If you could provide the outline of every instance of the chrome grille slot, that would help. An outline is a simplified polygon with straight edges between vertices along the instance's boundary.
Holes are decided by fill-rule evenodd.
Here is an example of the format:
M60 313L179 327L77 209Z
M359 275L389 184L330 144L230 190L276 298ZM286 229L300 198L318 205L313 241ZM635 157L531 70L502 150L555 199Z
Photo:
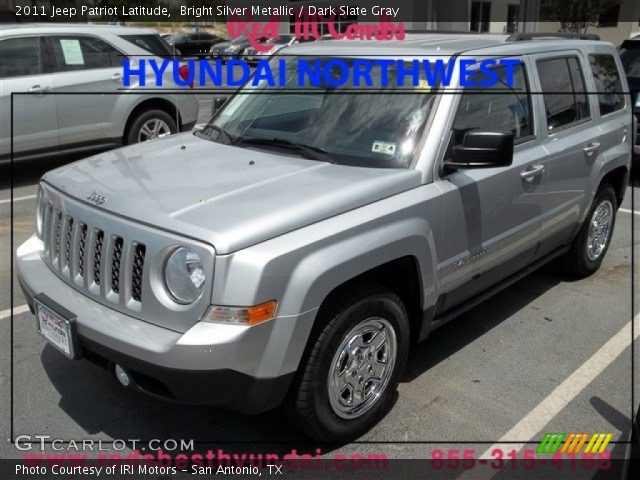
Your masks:
M85 256L87 236L87 225L81 222L81 227L79 243L78 248L78 254L77 273L80 277L84 277L84 269L85 261L84 263Z
M93 279L95 284L99 286L101 283L101 265L102 253L104 241L104 232L101 230L97 230L95 240L93 251Z
M71 216L66 216L66 233L64 253L63 267L69 267L71 263L71 252L73 237L73 233L74 221Z
M53 209L52 204L48 203L45 211L44 228L44 240L43 238L45 256L51 258L50 254L51 234L51 227L52 221Z
M134 255L132 264L131 281L131 294L133 299L141 303L142 289L142 283L144 264L146 249L145 245L141 244L135 244Z
M62 212L59 210L55 210L54 219L53 217L54 227L54 239L52 256L53 260L59 262L60 258L60 240L62 225Z
M120 271L123 248L123 239L117 236L114 242L113 250L111 258L111 288L114 293L120 293Z

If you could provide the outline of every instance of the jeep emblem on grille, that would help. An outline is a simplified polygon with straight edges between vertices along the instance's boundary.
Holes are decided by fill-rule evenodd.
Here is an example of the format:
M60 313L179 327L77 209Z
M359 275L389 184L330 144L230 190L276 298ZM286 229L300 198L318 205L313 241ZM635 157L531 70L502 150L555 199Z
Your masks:
M103 204L106 200L105 196L94 191L86 199L94 203L99 206Z

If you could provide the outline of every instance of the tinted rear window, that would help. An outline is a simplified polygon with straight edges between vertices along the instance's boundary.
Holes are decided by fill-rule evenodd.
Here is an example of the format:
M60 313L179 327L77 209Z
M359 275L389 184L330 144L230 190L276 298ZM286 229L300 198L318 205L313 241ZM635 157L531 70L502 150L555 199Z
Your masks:
M589 117L589 109L582 72L577 57L564 57L545 60L540 60L537 65L543 94L547 121L547 127L550 132L581 121Z
M590 65L593 75L597 92L600 111L602 116L624 108L625 103L622 90L622 84L615 60L612 55L602 54L591 54L589 57Z
M150 34L148 35L122 35L121 38L145 50L154 55L161 57L169 57L172 55L170 47L167 44L158 34Z

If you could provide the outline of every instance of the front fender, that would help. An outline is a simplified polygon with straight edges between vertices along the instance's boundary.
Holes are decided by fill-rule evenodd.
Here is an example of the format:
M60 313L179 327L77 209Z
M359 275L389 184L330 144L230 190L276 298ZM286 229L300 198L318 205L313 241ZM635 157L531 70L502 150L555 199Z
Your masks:
M280 364L282 373L296 369L322 302L335 288L373 268L402 257L410 256L416 258L421 285L421 304L429 306L435 301L437 286L435 273L437 267L435 251L437 238L441 229L443 208L437 187L432 183L345 213L217 259L212 303L227 305L253 305L274 299L278 301L277 318L298 317L291 323L278 321L273 333L273 344L279 346L264 357Z

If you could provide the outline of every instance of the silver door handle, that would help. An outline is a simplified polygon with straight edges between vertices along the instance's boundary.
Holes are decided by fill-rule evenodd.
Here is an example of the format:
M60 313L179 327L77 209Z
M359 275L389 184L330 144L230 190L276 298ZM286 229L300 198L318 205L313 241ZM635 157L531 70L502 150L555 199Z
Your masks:
M122 80L122 74L120 73L115 73L109 78L113 81L118 82Z
M520 172L520 175L522 179L530 182L537 176L543 173L545 169L544 165L535 165L531 168Z
M599 148L601 144L598 142L592 142L587 145L587 147L583 148L583 152L589 157L591 157Z
M28 93L38 94L42 94L47 93L50 91L50 87L43 87L39 85L34 85L28 89Z

